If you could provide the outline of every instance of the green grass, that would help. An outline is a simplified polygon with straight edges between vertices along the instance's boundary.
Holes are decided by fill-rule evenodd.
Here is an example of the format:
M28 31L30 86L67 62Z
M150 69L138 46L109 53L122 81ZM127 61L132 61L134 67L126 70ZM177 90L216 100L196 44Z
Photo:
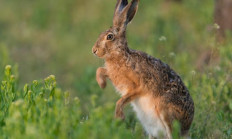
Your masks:
M5 73L2 83L1 81L0 99L1 97L0 106L1 110L0 117L0 138L121 138L122 136L128 138L142 138L143 134L140 126L136 125L135 121L130 123L134 123L133 129L121 121L114 119L113 117L114 103L108 103L103 106L96 106L95 102L97 98L96 94L91 96L91 105L88 115L83 115L80 105L80 101L78 97L71 97L69 92L64 92L60 89L56 87L55 75L51 75L42 81L35 80L31 83L25 85L23 89L17 89L17 79L12 73L11 65L7 65L5 69Z
M100 33L109 27L112 23L112 18L115 1L103 0L42 0L38 1L20 0L2 0L0 6L0 79L1 83L0 102L0 138L112 138L147 138L129 105L126 109L126 118L125 122L114 119L114 108L116 102L119 98L110 82L105 90L99 88L95 79L96 68L103 65L103 61L95 57L91 53L92 46ZM193 0L183 0L183 3L168 3L162 0L145 0L140 2L139 10L132 22L128 27L128 40L130 48L141 50L146 52L170 65L182 78L188 88L195 103L195 116L190 132L191 138L232 138L232 42L230 37L223 43L215 42L215 33L217 29L214 27L213 16L214 1L210 0L199 1ZM208 64L204 64L204 59L200 56L207 51L216 57L211 59ZM15 66L5 69L5 66L10 64ZM179 138L175 131L174 137ZM56 75L55 79L50 74Z

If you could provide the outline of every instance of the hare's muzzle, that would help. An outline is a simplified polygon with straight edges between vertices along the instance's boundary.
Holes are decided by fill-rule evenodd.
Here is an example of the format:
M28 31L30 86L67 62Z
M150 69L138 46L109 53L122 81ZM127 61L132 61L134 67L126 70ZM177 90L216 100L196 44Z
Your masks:
M97 51L97 49L96 48L92 48L92 53L96 55Z

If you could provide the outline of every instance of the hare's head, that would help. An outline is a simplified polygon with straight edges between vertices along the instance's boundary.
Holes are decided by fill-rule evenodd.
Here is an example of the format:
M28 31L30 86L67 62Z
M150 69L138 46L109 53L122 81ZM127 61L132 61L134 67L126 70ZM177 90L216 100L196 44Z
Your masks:
M96 55L101 58L108 58L114 55L118 55L122 53L126 50L127 50L126 31L127 24L132 20L138 8L138 4L139 0L133 0L129 3L128 4L128 0L117 0L117 2L114 14L113 22L113 26L101 34L95 44L92 49L92 52Z

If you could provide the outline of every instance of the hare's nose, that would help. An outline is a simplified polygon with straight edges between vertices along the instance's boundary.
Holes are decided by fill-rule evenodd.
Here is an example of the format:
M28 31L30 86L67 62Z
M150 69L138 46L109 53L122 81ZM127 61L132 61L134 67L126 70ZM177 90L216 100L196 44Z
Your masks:
M97 50L96 48L93 48L92 51L93 54L96 54Z

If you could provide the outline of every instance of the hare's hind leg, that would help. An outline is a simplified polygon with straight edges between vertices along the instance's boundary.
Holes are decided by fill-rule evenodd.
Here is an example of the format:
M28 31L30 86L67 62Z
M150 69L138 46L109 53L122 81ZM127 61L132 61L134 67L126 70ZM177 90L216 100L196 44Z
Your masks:
M116 118L119 118L124 119L125 118L124 115L123 110L125 105L130 102L136 99L140 94L141 93L132 92L134 93L129 92L123 96L121 96L123 97L119 99L116 104L115 115Z
M96 75L96 79L98 83L101 88L105 88L106 86L106 78L108 77L107 72L107 70L105 68L101 67L97 69Z

